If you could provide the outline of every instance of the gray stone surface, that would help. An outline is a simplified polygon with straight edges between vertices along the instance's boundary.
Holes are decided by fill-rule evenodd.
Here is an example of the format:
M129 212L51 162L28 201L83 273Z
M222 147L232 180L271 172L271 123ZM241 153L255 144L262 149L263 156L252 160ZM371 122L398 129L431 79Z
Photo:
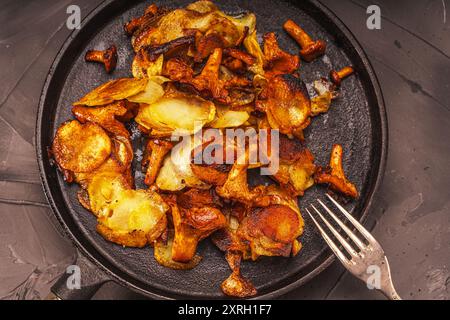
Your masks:
M450 299L450 143L450 23L447 18L448 0L410 1L323 0L338 15L357 37L368 54L379 78L387 105L390 139L387 169L382 187L373 209L372 222L375 236L383 246L389 258L398 292L406 299ZM75 258L76 253L71 243L60 234L41 190L33 143L34 128L37 105L43 82L54 57L70 31L65 27L66 9L69 4L79 4L83 17L101 1L95 0L46 0L36 1L0 0L0 18L3 23L0 29L0 196L0 297L7 299L38 299L46 296L52 283ZM282 298L292 299L381 299L380 294L368 290L336 263L311 282ZM111 283L104 286L94 298L99 299L140 298L134 293ZM382 12L382 29L371 31L366 28L366 7L373 3L379 5Z

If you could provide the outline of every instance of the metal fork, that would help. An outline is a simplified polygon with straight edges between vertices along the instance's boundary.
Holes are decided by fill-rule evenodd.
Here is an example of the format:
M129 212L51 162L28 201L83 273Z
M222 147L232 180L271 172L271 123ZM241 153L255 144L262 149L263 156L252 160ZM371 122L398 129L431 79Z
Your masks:
M338 232L314 205L311 206L323 222L346 251L347 255L343 252L335 242L321 226L308 209L305 209L334 253L348 271L368 285L375 272L379 271L380 278L374 287L382 292L388 298L392 300L401 300L393 285L388 261L382 248L375 238L344 208L328 194L325 194L359 232L366 240L367 244L356 235L319 199L316 199L319 203L353 242L353 246Z

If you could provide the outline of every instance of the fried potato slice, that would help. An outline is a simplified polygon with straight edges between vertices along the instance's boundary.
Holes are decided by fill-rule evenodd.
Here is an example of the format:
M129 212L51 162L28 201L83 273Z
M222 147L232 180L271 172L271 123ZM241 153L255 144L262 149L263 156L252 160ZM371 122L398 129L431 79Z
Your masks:
M132 106L128 106L129 102L119 101L108 105L100 107L95 107L75 106L72 108L72 112L81 123L90 122L98 124L112 135L113 149L113 153L116 159L121 163L124 168L128 168L133 158L133 151L130 136L130 134L123 123L116 119L124 116L128 113L128 109Z
M323 184L328 184L330 188L345 195L349 197L356 198L358 197L358 192L356 186L347 179L344 172L342 162L343 150L341 145L337 144L333 146L330 158L329 167L328 169L319 168L318 172L314 176L316 183Z
M166 157L156 179L156 185L160 190L169 191L179 191L187 187L193 187L203 189L208 189L210 186L200 180L193 172L191 166L191 153L201 142L190 136L185 138L181 141L172 149L170 157Z
M131 69L132 71L133 77L138 78L146 78L152 76L160 76L162 73L164 61L164 56L162 53L156 60L152 61L147 57L141 49L135 56L133 60Z
M205 125L213 121L215 117L216 109L214 104L195 95L184 94L183 92L167 92L163 97L154 103L146 105L142 105L136 118L136 122L147 129L153 129L152 135L158 136L185 135L193 134L199 130Z
M115 101L126 99L139 93L145 90L147 83L148 79L126 78L122 78L110 81L98 87L73 104L74 106L78 105L95 106L99 106L113 103Z
M97 168L108 158L111 153L112 148L112 144L110 139L106 132L98 125L91 123L82 124L75 120L65 123L59 127L52 145L52 151L58 165L63 169L75 172L92 172Z
M214 32L220 34L224 41L225 47L232 47L238 44L245 33L246 28L253 31L255 29L256 21L255 15L250 13L238 18L227 15L219 10L213 3L208 3L202 1L191 4L185 8L176 9L169 12L147 27L141 28L136 31L132 39L133 47L136 53L144 46L163 44L184 36L188 36L191 30L198 30L201 34L212 33Z
M303 228L303 221L300 215L289 207L284 205L279 205L275 204L262 208L253 208L249 214L242 222L238 231L239 236L249 241L252 259L255 260L260 256L281 256L288 257L291 255L293 242L301 235Z
M121 193L125 190L131 189L123 174L111 171L107 172L101 172L93 176L93 177L88 184L87 190L89 202L89 209L94 215L99 216L107 215L109 210L109 206L112 202L117 200Z
M133 96L127 98L127 100L137 103L142 104L151 104L156 102L165 95L165 91L163 87L163 84L171 80L166 78L162 76L153 75L155 76L148 76L148 83L143 91Z
M260 95L256 104L257 109L266 113L268 121L272 129L279 129L282 134L295 135L300 131L306 128L310 124L311 108L311 104L306 89L300 80L291 75L286 74L276 76L270 79L266 87Z
M218 116L209 126L213 128L230 128L239 127L243 125L247 122L250 117L249 113L245 111L223 110L222 111ZM217 110L220 110L219 107Z
M156 261L162 266L177 270L189 270L194 268L202 261L202 257L196 254L190 261L186 263L174 261L172 257L172 252L174 237L174 230L169 230L167 239L165 242L161 237L156 241L154 247L154 256Z
M306 147L304 142L297 139L290 139L284 135L280 135L279 139L279 157L280 161L279 170L272 176L277 181L292 194L299 197L305 193L303 192L314 184L314 174L316 170L316 166L314 164L314 158L310 151Z
M87 189L93 178L97 175L113 173L114 174L121 174L125 179L130 187L133 185L133 181L129 175L129 170L125 167L117 160L113 157L109 157L103 164L93 171L89 172L74 172L74 178L75 182L79 184L82 189Z
M142 190L122 190L115 199L105 208L104 213L98 217L97 231L107 240L124 246L137 247L142 247L153 242L160 236L167 226L166 212L168 208L166 204L158 194L154 192Z
M254 30L249 32L249 33L244 40L243 44L246 49L252 56L256 58L256 62L247 68L255 74L260 76L264 76L265 72L264 67L266 63L264 54L259 43L257 38L257 34L256 30Z

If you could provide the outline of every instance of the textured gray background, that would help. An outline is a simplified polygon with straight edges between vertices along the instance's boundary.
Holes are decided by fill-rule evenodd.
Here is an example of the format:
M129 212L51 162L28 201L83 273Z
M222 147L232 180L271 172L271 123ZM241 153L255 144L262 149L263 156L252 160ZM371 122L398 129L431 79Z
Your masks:
M323 0L355 34L368 54L380 80L387 107L390 138L389 155L385 179L374 206L371 224L374 228L374 234L382 244L390 260L394 278L399 294L408 299L448 299L450 295L450 196L450 112L449 108L450 88L450 23L447 18L448 0L387 1L343 0L339 1ZM52 61L70 31L65 26L67 5L79 4L83 17L101 1L95 0L46 0L36 1L14 0L0 0L0 18L3 22L0 33L0 297L7 299L46 297L52 283L75 258L76 253L71 244L59 234L40 186L33 141L37 104L43 83ZM284 297L292 299L382 299L379 294L367 289L336 263L308 284ZM112 283L104 286L94 298L140 298L135 294ZM382 11L382 29L371 31L366 28L366 9L369 4L378 4Z

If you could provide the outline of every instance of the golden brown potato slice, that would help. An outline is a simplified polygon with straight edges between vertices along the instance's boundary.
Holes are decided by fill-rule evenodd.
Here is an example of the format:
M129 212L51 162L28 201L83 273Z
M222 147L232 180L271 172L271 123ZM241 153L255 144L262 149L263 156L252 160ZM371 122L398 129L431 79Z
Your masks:
M153 242L160 236L167 226L166 212L168 208L166 204L160 196L154 192L142 190L121 190L115 200L110 203L103 211L103 215L98 217L97 231L107 240L124 246L141 247Z
M202 259L199 255L195 255L190 261L186 263L174 261L172 257L172 253L174 233L173 230L169 230L167 239L165 242L161 237L156 241L154 247L154 256L156 261L161 265L172 269L179 270L187 270L192 269L200 263Z
M177 92L171 92L165 94L162 98L152 104L142 105L136 118L136 122L147 129L152 129L152 135L157 136L171 136L172 134L181 135L190 135L201 129L205 125L213 121L215 117L216 110L214 104L195 95L190 95Z
M238 18L231 17L218 10L213 3L205 1L201 1L189 5L188 7L174 10L157 19L156 23L151 24L147 27L141 28L135 32L131 42L136 53L143 47L163 44L188 35L191 30L198 30L201 34L212 33L214 32L220 34L226 47L232 47L238 44L239 40L243 37L246 27L253 32L256 24L256 18L254 14L247 14Z
M290 139L284 135L280 135L279 139L279 160L280 158L279 170L272 176L276 180L294 196L300 196L304 194L304 191L314 184L314 180L313 176L316 170L316 166L314 164L314 158L310 151L306 147L304 142L297 139Z
M92 172L102 164L110 155L112 148L111 140L105 131L98 125L91 123L82 124L75 120L62 124L58 129L52 147L52 151L58 165L63 169L75 172Z
M123 174L115 172L100 172L93 177L89 183L87 189L90 208L91 212L97 216L101 216L108 214L109 206L112 202L116 201L123 190L131 189Z
M222 111L213 122L209 124L210 127L215 128L221 129L239 127L243 125L247 122L250 117L249 113L245 111L224 110L220 110Z
M181 141L171 150L170 156L166 157L156 179L156 186L160 189L166 191L180 191L186 187L190 187L204 189L211 187L199 179L193 172L191 168L191 152L201 141L197 141L192 136L188 136Z
M268 121L272 129L279 129L281 133L289 135L295 135L300 131L306 128L310 124L311 108L311 104L305 88L300 80L291 75L286 74L276 76L270 79L267 85L260 95L256 105L258 110L266 113Z
M147 83L148 79L124 78L113 80L98 87L73 104L74 105L99 106L108 104L131 97L145 90Z
M355 185L349 181L346 177L343 169L342 162L343 150L341 145L334 145L331 154L330 161L328 169L319 168L315 176L316 183L324 184L328 184L330 188L345 195L349 197L356 198L358 197L358 192Z
M98 124L112 135L113 149L113 154L117 160L121 163L123 167L128 168L133 158L133 152L130 135L124 124L116 119L123 117L128 113L130 108L134 108L134 104L124 101L121 101L100 107L73 106L72 111L76 118L81 122L90 122Z
M250 31L248 35L245 38L243 44L246 49L250 54L256 58L256 62L248 68L252 72L260 76L264 76L265 73L264 68L265 63L266 65L265 57L257 38L257 34L256 30Z
M80 172L74 172L74 178L75 182L79 184L82 188L87 190L88 186L96 175L105 174L111 173L122 174L130 187L133 185L132 180L129 179L127 169L123 167L121 163L119 163L115 158L109 157L102 165L95 170L91 172L82 173Z
M303 228L303 221L297 213L289 207L284 205L271 205L264 208L253 208L249 215L242 222L238 231L239 236L240 236L249 242L252 258L254 261L260 256L280 256L289 257L292 251L292 243L301 235Z
M162 74L164 59L163 53L154 61L150 61L146 55L141 51L137 53L132 63L132 73L135 78L147 78L151 76L159 76Z

